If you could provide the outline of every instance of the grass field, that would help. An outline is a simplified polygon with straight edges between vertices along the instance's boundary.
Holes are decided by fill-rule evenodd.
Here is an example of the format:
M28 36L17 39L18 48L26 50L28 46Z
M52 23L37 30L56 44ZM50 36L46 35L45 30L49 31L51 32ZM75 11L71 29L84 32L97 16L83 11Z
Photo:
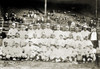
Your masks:
M0 69L99 69L99 67L96 67L94 63L85 63L83 64L84 63L80 64L66 63L60 63L46 62L41 62L37 61L39 62L33 61L0 61Z

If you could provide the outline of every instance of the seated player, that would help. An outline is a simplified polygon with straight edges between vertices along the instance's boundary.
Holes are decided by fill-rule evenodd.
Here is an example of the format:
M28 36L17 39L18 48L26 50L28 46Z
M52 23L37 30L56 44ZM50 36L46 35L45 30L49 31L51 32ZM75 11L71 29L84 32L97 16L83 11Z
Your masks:
M55 57L55 53L54 55L55 52L57 39L55 39L55 35L53 34L51 34L51 38L49 39L50 43L50 47L52 55L51 53L50 56L50 61L54 61Z
M26 60L29 60L30 59L31 50L30 50L31 44L30 44L31 43L31 41L28 41L28 43L23 47L23 51L22 51L22 58L26 58ZM30 45L30 46L29 45Z
M93 46L92 42L88 39L88 36L86 36L82 42L83 47L84 47L88 46L93 47Z
M45 61L51 61L50 58L51 53L52 55L52 51L50 47L48 45L47 50L45 53L45 59L46 57Z
M79 36L77 36L76 39L75 44L75 48L82 48L82 42Z
M44 46L48 46L48 39L47 39L45 34L42 34L40 41L41 45Z
M21 47L25 46L27 44L28 40L28 35L26 35L25 34L24 39L21 39L20 44Z
M74 41L73 36L71 32L69 35L69 38L65 40L67 42L65 44L68 46L70 46L74 48L75 48L75 39Z
M15 36L17 37L14 38L14 42L15 44L13 45L18 44L19 48L21 45L21 41L19 32L18 34L17 32Z
M32 41L28 41L30 42L26 45L28 48L26 54L27 54L27 58L28 60L32 60L34 57L32 54L33 50L34 52L33 48Z
M40 44L41 46L41 51L42 51L40 55L41 55L42 60L45 61L46 58L45 53L47 52L48 42L48 41L45 34L42 34L42 36L40 40L41 40Z
M9 46L10 37L11 38L9 34L7 34L7 37L3 39L2 44L3 47L4 45L4 43L7 42Z
M86 47L83 47L82 50L82 59L83 63L86 63L87 61L86 51Z
M21 48L18 43L15 43L15 44L13 48L13 54L14 52L13 56L13 60L20 60L21 56L22 49Z
M90 62L92 62L96 60L95 52L96 54L96 49L92 47L90 47L88 60Z
M28 44L29 40L29 36L27 35L25 35L25 45Z
M9 46L13 47L15 43L15 39L14 41L15 37L15 35L12 35L9 42L8 41L9 45Z
M2 59L10 59L9 52L9 48L11 47L9 47L7 42L5 42L2 50L2 57L3 55Z
M50 46L56 46L57 39L55 39L55 35L53 34L51 34L51 36L49 40Z
M62 55L58 53L60 53L59 49L60 51L60 47L58 46L57 45L54 51L54 57L55 57L54 61L57 62L61 62L61 58L60 55Z
M63 39L63 35L59 35L59 41L58 39L56 44L59 48L60 46L63 47L65 46L65 40Z
M77 61L79 64L82 63L82 56L80 52L78 52L77 59Z

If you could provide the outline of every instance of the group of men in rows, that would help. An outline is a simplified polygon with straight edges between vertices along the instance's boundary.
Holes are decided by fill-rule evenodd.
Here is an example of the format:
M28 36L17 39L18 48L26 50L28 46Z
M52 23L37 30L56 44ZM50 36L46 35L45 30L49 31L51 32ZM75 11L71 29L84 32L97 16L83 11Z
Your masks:
M56 30L52 30L50 27L51 24L49 23L48 22L42 30L41 25L42 24L38 24L40 23L36 24L36 28L34 28L32 24L28 26L28 29L27 31L26 29L27 27L25 25L21 25L21 28L15 28L15 24L12 24L12 28L8 31L7 37L3 40L2 55L2 59L7 59L18 60L22 59L29 60L34 60L51 61L60 62L71 61L69 62L76 61L80 62L83 61L83 62L90 61L95 61L95 55L96 51L95 48L93 48L94 45L93 44L89 38L90 33L91 35L90 39L91 38L93 41L94 37L94 34L92 34L84 26L84 31L83 29L80 33L78 27L75 28L74 26L75 31L69 31L69 26L66 26L66 30L64 31L60 30L61 26L60 25L56 25ZM96 32L95 28L94 30L93 28L92 32ZM73 30L73 27L72 28Z

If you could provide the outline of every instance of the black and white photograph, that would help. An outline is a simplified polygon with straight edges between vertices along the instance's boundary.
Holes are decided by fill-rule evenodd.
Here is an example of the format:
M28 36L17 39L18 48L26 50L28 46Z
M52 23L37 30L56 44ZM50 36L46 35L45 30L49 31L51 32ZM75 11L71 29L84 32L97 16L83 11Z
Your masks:
M0 0L0 69L100 69L100 0Z

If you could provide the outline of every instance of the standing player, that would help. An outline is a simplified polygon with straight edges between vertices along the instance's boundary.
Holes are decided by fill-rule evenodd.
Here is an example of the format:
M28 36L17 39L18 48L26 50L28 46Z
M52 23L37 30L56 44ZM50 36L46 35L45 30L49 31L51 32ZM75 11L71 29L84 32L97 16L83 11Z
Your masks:
M69 35L71 32L70 33L69 28L70 27L66 26L66 31L64 31L64 37L66 40L69 36Z
M8 32L8 34L12 35L11 36L16 34L18 31L15 27L15 23L13 23L12 26Z
M60 29L60 25L57 25L57 29L58 30L54 31L55 36L56 34L56 39L59 39L59 35L63 33L62 32Z
M23 25L21 25L21 29L18 33L20 34L20 38L23 39L24 39L24 38L27 33L26 29L25 31L25 26Z
M40 39L42 35L42 31L41 26L38 22L37 26L36 33L38 39Z
M33 34L35 33L35 30L33 30L33 25L29 25L28 33L28 37L31 38L33 38Z
M44 29L43 33L45 34L47 38L51 38L50 37L53 32L53 30L51 30L50 25L50 23L47 23L46 25L46 29Z

